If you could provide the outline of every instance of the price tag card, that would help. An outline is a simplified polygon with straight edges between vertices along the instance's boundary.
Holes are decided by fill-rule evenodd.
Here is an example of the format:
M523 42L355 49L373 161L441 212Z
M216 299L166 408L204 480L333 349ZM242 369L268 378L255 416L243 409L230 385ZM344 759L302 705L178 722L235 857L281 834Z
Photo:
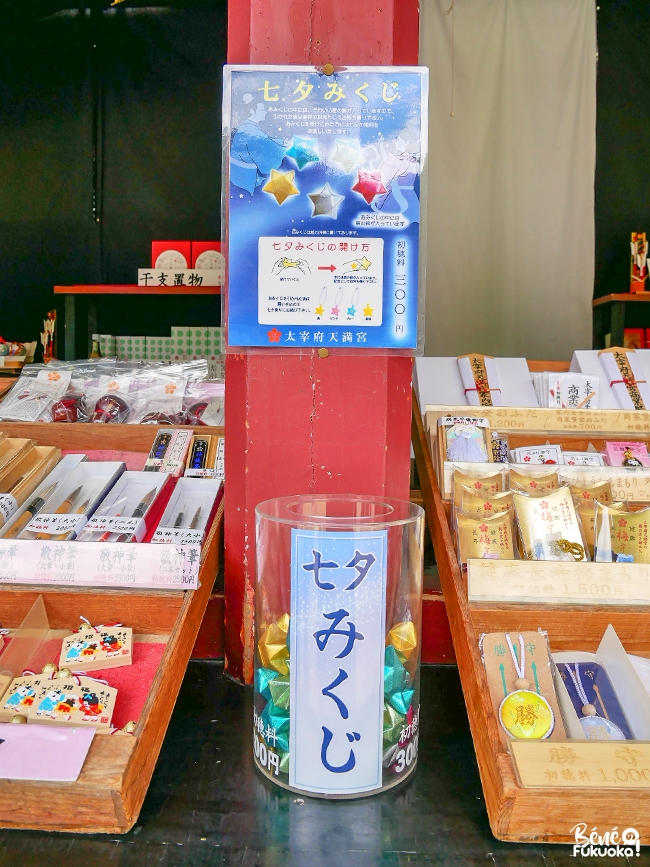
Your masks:
M153 543L172 543L182 545L201 545L205 534L203 530L195 530L167 528L157 528L151 541Z
M109 731L118 690L103 683L83 676L78 678L55 679L42 684L33 701L27 722L51 725L90 726L100 731Z
M111 516L94 517L89 520L85 526L85 531L93 531L104 532L111 534L134 536L137 542L142 542L146 532L146 523L144 518L140 518ZM108 538L103 541L111 541Z
M532 787L611 789L650 789L650 743L641 741L587 741L549 742L513 740L509 745L521 786Z
M132 664L132 629L127 627L105 626L98 626L97 630L88 628L67 636L63 641L59 662L59 668L68 668L74 671L89 671L100 670Z
M5 540L0 539L0 583L100 587L112 586L157 589L192 590L197 588L201 549L199 544L154 545L113 542L76 542Z
M0 494L0 517L5 524L8 521L17 509L18 505L16 500L10 493Z
M73 513L71 514L40 514L31 519L23 532L28 532L42 533L50 535L65 535L71 532L80 530L87 523L87 516Z
M470 603L496 602L595 605L650 605L650 565L630 563L607 563L559 561L491 560L469 559L468 564L468 598Z

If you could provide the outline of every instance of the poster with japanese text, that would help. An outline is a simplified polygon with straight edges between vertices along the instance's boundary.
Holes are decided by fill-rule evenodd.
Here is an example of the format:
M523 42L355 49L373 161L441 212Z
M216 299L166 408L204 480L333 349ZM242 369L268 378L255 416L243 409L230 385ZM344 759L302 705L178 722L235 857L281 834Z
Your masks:
M224 72L224 206L227 260L226 322L229 347L396 349L414 353L422 343L422 323L418 308L421 271L421 179L426 150L427 69L416 67L349 67L328 76L311 67L227 66Z
M289 785L302 790L330 794L351 794L380 788L382 781L382 745L384 710L384 675L387 531L345 532L326 532L292 529L290 657L291 661L290 702L291 707Z

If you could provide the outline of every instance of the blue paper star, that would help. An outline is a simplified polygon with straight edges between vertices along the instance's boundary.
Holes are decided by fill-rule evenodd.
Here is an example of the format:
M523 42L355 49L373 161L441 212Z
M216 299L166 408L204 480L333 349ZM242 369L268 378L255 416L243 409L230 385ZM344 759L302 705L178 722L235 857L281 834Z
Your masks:
M354 306L350 306L347 310L347 315L350 316L354 316L356 313L356 309Z
M297 165L300 171L309 163L320 159L314 148L316 141L315 139L304 139L297 136L294 136L291 148L285 151L286 155L294 159Z

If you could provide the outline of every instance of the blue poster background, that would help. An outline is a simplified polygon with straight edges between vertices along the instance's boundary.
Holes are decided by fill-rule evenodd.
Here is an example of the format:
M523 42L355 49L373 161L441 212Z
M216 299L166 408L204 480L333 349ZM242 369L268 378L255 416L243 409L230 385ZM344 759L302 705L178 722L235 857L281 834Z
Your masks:
M416 349L417 344L420 177L423 154L422 104L428 94L426 69L354 68L329 76L301 67L226 67L224 109L228 132L224 185L228 226L228 342L229 346L380 348ZM296 286L309 284L321 296L310 298L297 287L295 295L280 299L268 286L279 285L280 276ZM272 321L260 322L258 290L261 298L270 292L269 308ZM260 273L262 243L270 251L269 270ZM365 298L366 288L376 293Z

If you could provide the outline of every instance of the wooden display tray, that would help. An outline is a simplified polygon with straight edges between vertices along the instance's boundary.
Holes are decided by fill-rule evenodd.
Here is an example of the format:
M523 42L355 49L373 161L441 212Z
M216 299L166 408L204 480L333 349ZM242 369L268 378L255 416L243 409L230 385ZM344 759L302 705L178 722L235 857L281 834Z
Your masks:
M7 628L17 628L39 595L43 595L51 630L77 628L81 611L92 623L122 622L133 628L135 634L156 635L165 640L166 646L134 734L96 735L78 780L74 783L58 783L0 780L0 827L81 833L126 833L137 821L185 672L211 593L219 566L223 521L223 501L207 533L202 552L198 589L194 591L141 591L121 588L99 589L0 585L0 623ZM36 424L0 425L0 429L12 435L31 436L46 445L63 445L68 449L111 448L149 452L157 427L111 425L109 430L99 425Z
M491 702L485 671L478 645L480 634L488 632L546 629L553 651L577 649L595 651L608 624L613 624L627 652L650 657L650 620L645 607L600 605L595 607L491 603L469 604L463 573L460 569L444 503L439 490L417 400L414 394L413 407L413 444L429 528L433 539L440 579L443 591L491 829L497 839L515 842L575 843L572 829L579 821L587 822L589 829L597 825L601 834L613 828L636 828L643 844L650 838L650 782L643 788L587 788L574 785L526 787L520 786L512 756L501 739L500 728ZM536 743L546 756L551 746L564 745L557 741ZM563 744L577 749L586 742L571 741ZM588 744L590 750L599 744Z

